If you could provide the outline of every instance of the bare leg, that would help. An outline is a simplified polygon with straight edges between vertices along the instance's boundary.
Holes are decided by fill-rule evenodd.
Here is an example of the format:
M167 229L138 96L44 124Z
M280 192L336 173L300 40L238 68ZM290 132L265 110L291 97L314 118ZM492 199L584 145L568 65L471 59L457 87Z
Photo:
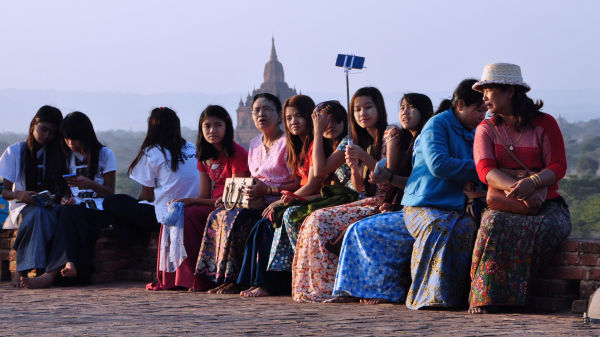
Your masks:
M77 275L77 270L73 262L67 262L65 265L65 266L60 272L63 277L76 277Z

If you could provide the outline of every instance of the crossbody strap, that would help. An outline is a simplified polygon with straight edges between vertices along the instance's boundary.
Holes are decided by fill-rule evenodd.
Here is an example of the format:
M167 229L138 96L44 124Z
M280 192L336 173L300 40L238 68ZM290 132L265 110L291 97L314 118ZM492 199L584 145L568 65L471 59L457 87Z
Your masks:
M502 138L499 133L495 125L494 125L488 121L487 119L486 124L490 125L497 138L499 139L505 150L523 169L529 173L531 172L531 171L507 146Z

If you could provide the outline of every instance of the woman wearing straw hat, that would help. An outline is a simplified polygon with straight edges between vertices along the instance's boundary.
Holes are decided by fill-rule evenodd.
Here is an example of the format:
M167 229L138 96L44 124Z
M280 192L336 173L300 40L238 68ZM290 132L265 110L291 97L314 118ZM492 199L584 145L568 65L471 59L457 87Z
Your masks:
M507 197L519 200L529 208L540 208L536 216L517 213L518 209L492 206L488 192L489 207L483 214L474 249L471 270L470 313L486 313L498 306L522 306L526 304L528 287L543 259L551 256L556 247L569 235L571 227L569 210L564 200L558 193L558 182L566 173L567 164L562 134L554 118L540 111L543 105L542 101L535 102L525 94L531 89L522 79L520 67L513 64L496 63L485 66L481 80L473 85L473 89L483 92L485 104L493 117L477 126L474 144L474 157L479 178L490 187L505 192ZM538 173L522 178L516 178L508 170L525 170Z

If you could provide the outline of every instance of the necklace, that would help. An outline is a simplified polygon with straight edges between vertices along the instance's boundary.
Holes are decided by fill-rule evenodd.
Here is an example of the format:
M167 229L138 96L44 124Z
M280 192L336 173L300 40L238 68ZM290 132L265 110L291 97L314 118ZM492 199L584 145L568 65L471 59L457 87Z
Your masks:
M283 133L280 129L279 132L276 137L273 140L269 141L268 142L263 134L262 143L265 148L266 152L268 152L271 146L282 136Z
M519 134L516 140L514 141L513 142L508 133L507 127L503 128L503 129L509 144L509 150L512 151L514 150L514 145L518 144L523 134L523 131L519 132Z

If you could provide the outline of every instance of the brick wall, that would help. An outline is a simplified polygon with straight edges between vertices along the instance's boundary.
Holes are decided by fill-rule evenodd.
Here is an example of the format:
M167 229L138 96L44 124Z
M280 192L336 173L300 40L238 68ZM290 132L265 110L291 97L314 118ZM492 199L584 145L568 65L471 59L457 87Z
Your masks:
M569 309L575 312L584 312L587 308L587 299L600 285L600 240L587 240L569 239L563 243L558 253L551 259L551 263L533 283L531 287L530 307L537 310L550 311ZM155 280L155 274L157 250L157 234L153 234L148 241L143 244L126 244L117 240L112 229L103 229L96 243L95 267L96 271L93 277L93 283L111 282L119 280L140 281L150 282ZM0 277L1 281L9 281L16 277L16 252L11 249L16 235L16 230L0 230L0 258L1 264Z
M541 281L545 288L548 289L547 293L556 301L572 298L571 305L572 312L584 312L587 308L587 301L589 297L600 285L600 240L591 240L569 239L563 243L560 250L552 260L550 266L544 270Z
M157 243L158 233L152 234L149 239L142 243L129 243L121 242L116 239L114 232L110 227L102 230L96 243L95 252L95 272L92 278L93 283L102 283L111 282L119 280L136 281L144 281L148 282L155 281L155 274L157 250ZM17 232L17 230L0 230L0 260L1 264L0 275L0 281L6 281L15 280L17 276L16 267L16 253L12 248Z

